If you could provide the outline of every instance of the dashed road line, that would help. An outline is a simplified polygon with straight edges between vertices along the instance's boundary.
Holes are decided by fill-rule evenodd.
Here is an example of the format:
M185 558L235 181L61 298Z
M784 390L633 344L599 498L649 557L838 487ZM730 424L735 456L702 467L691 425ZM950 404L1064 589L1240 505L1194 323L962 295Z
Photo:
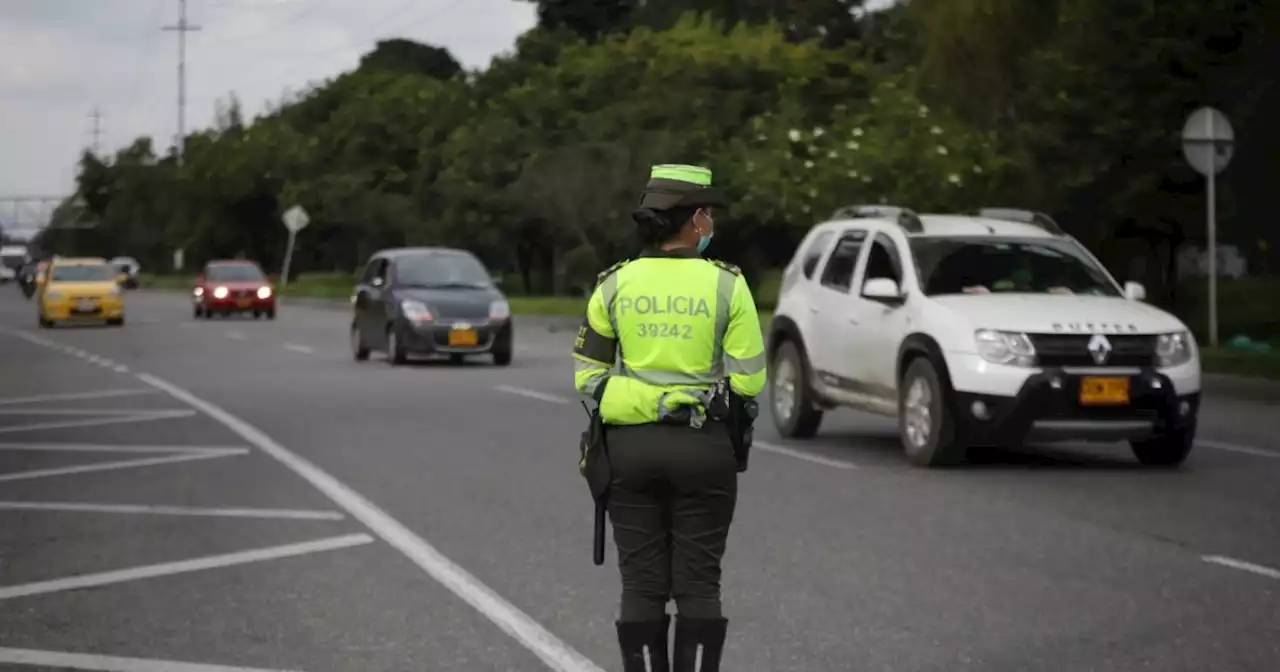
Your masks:
M241 341L248 340L244 333L233 331L226 333L227 338L234 340Z
M301 520L316 520L337 521L346 518L340 512L330 511L220 507L202 507L159 505L102 504L98 503L64 502L0 501L0 510L22 511L105 513L181 516L247 518Z
M291 343L286 343L282 345L284 349L304 354L314 354L315 350L309 346Z
M1210 555L1212 556L1201 556L1204 562L1215 564L1260 575L1274 579L1280 580L1280 570L1224 556Z
M211 417L301 477L449 590L478 611L556 672L605 672L602 668L553 634L405 526L354 490L282 445L254 426L181 388L149 374L138 374L138 378Z
M1197 440L1195 444L1213 449L1261 457L1280 458L1280 452L1272 451L1229 443L1207 440Z
M98 672L298 672L294 671L192 663L164 660L135 658L14 648L0 648L0 663L19 665L39 666L46 668L83 670Z
M138 580L304 555L314 553L348 548L375 542L372 536L362 533L330 538L186 560L76 576L4 587L0 587L0 600L108 585Z

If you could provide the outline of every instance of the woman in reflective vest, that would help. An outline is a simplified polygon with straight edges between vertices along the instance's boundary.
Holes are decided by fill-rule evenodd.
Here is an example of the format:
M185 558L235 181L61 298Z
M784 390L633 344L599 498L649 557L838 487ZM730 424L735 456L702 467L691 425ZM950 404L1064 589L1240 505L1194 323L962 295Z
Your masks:
M701 257L714 233L713 209L727 204L720 192L711 186L711 171L698 166L655 165L638 209L632 214L646 251L601 273L574 350L576 389L596 402L604 425L611 475L608 501L623 588L617 632L626 672L717 672L728 626L721 609L721 562L736 503L738 466L725 424L706 417L711 388L725 379L736 394L750 398L759 394L766 383L766 360L760 322L752 295L738 267ZM678 616L669 660L667 602L675 600Z

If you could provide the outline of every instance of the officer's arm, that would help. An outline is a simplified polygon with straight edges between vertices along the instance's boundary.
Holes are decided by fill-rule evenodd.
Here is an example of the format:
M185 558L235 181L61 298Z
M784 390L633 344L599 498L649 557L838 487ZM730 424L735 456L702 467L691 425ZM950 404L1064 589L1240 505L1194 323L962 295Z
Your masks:
M609 309L598 286L589 299L586 314L576 340L573 354L575 361L574 377L576 390L598 402L602 400L616 356L618 342L609 317Z
M732 390L743 396L754 397L761 393L766 383L766 358L761 326L754 299L744 278L740 274L736 279L730 307L730 318L723 345L726 369Z

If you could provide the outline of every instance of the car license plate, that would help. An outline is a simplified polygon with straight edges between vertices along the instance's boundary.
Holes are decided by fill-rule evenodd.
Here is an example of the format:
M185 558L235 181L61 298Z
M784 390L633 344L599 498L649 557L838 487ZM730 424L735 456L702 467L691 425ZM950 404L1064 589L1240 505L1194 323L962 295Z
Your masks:
M247 308L253 305L253 299L241 299L238 301L236 301L236 306L243 308Z
M476 346L478 343L478 333L473 329L460 329L454 328L449 333L448 341L450 346Z
M1079 394L1080 404L1085 405L1127 405L1130 401L1130 379L1126 377L1100 377L1086 376L1081 379Z
M83 300L78 302L76 308L76 312L87 313L94 312L96 308L95 303L89 300Z

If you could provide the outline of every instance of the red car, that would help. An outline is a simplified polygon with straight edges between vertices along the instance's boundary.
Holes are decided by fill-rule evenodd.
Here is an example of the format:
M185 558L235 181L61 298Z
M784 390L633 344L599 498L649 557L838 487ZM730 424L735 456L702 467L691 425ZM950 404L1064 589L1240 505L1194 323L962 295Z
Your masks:
M210 319L215 315L227 317L233 314L251 314L256 318L274 319L276 315L276 297L272 279L264 274L259 265L250 261L238 260L210 261L197 278L192 297L193 303L193 313L196 318Z

